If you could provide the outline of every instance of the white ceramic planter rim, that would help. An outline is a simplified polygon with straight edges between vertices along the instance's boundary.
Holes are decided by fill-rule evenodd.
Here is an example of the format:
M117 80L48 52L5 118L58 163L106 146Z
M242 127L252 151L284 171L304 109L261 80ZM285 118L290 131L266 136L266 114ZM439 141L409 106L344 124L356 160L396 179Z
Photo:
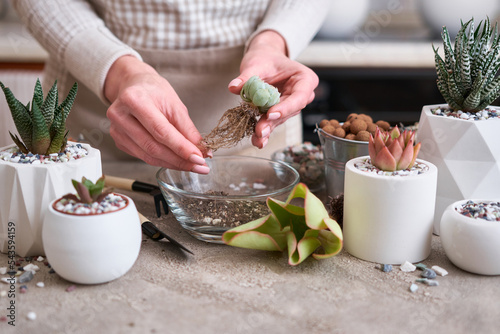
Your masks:
M63 214L64 215L68 215L72 217L88 217L104 215L114 213L116 213L125 209L129 206L131 199L123 194L112 192L113 195L118 196L125 200L126 204L122 207L115 210L106 212L98 213L78 214L79 213L62 212L60 211L55 208L55 204L63 198L59 198L52 201L49 206L52 209L57 213Z
M470 201L477 203L487 203L500 202L500 198L496 199L466 199L454 202L447 208L451 208L454 216L463 223L473 225L473 226L484 227L491 226L500 228L500 221L489 221L485 219L479 218L469 217L462 214L457 211L458 208Z
M451 120L454 120L462 122L491 122L500 121L500 118L495 119L477 120L476 121L458 118L456 117L449 117L440 115L436 115L431 111L437 108L449 108L449 105L445 103L440 104L424 105L422 110L426 113L426 115L430 117L434 117ZM486 108L488 108L493 109L498 111L499 109L500 111L500 106L495 106L491 105Z
M437 172L437 167L433 164L427 161L420 159L416 159L416 162L427 165L429 169L420 174L396 175L378 174L374 172L365 171L361 170L354 166L354 164L360 161L363 161L369 158L369 156L361 156L363 157L354 158L347 162L346 169L348 165L352 167L352 171L361 175L369 175L369 177L373 177L377 179L402 178L400 179L410 179L412 180L423 176L421 174Z

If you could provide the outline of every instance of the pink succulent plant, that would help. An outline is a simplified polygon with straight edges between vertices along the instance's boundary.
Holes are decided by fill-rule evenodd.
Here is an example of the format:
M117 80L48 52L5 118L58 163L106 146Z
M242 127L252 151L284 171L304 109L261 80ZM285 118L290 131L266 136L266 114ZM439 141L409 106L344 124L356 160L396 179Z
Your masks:
M370 135L369 143L368 145L371 162L375 167L385 171L392 171L408 169L412 167L417 157L421 144L419 143L414 146L415 135L415 131L406 130L401 133L397 126L390 131L381 131L378 127L374 137Z

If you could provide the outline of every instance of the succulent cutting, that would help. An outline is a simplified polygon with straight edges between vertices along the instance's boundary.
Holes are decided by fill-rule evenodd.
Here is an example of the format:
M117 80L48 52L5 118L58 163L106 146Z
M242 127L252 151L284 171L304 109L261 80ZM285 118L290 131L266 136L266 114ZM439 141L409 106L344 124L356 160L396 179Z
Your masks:
M398 127L396 126L389 132L382 131L377 129L374 137L370 135L368 146L371 163L376 167L384 171L391 171L402 170L411 168L414 164L420 149L421 143L414 145L415 137L415 131L409 130L405 130L401 133Z
M255 127L260 116L268 111L271 107L279 102L280 98L280 94L277 88L264 82L257 76L253 76L243 85L240 95L243 101L239 106L229 109L223 114L216 127L207 135L203 139L200 146L206 150L210 149L214 151L221 148L229 148L234 146L244 138L252 135L255 131Z
M337 222L329 217L328 213L322 202L303 183L299 183L294 188L285 203L272 198L267 198L267 205L272 213L259 219L244 224L225 232L222 238L223 242L229 245L244 248L273 251L281 251L288 250L289 265L298 265L311 255L316 259L322 259L332 257L341 251L343 244L343 237L341 229ZM304 208L291 204L293 200L298 198L304 198Z
M76 180L72 180L72 183L77 192L77 195L73 194L67 194L61 198L72 200L78 203L83 203L90 204L95 202L99 203L108 195L113 191L109 188L105 188L105 180L103 175L94 183L90 180L84 177L82 177L81 183Z
M447 28L443 27L442 35L444 50L444 59L438 54L438 49L433 46L437 75L437 85L441 94L450 107L456 111L461 110L465 112L476 112L484 109L500 96L500 77L496 77L500 67L500 38L497 27L491 28L489 19L480 22L476 30L474 26L474 19L462 24L453 46Z
M76 97L78 87L76 82L62 103L58 105L58 97L57 80L44 98L40 81L37 79L31 104L23 105L14 95L10 89L0 82L0 86L4 93L16 127L20 137L9 132L11 137L21 152L26 154L30 152L34 154L47 155L64 151L67 143L67 137L68 133L65 126L66 120Z

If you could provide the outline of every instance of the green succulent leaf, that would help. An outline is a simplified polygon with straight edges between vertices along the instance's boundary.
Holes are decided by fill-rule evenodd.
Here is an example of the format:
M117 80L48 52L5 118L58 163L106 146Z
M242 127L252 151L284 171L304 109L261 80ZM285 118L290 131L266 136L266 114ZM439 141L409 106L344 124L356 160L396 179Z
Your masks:
M242 99L246 102L251 103L257 107L261 113L265 113L271 107L279 102L280 94L277 88L264 82L257 76L253 76L249 78L242 88L240 95Z
M45 119L37 103L32 104L33 124L32 143L33 153L38 152L42 154L47 154L47 152L51 142L49 130L45 121Z
M489 19L480 22L475 30L474 25L474 20L472 19L464 23L462 22L461 27L455 39L453 46L447 28L443 27L442 36L445 56L443 61L434 47L438 89L449 106L454 109L472 112L476 112L485 108L497 98L497 87L500 83L495 79L500 69L500 37L497 24L492 29Z
M339 253L342 248L343 242L342 232L337 222L329 217L326 209L323 204L303 183L299 183L292 191L285 202L271 198L267 198L267 205L271 211L270 215L258 219L226 231L222 237L223 242L231 246L263 250L282 251L287 248L289 265L298 265L311 255L317 259L329 258ZM304 206L302 207L291 204L293 200L298 198L304 199Z
M21 138L24 143L25 144L21 145L27 149L31 147L32 137L32 129L33 127L31 117L29 110L29 106L24 106L14 95L10 89L0 82L0 86L5 94L6 100L8 105L17 130Z

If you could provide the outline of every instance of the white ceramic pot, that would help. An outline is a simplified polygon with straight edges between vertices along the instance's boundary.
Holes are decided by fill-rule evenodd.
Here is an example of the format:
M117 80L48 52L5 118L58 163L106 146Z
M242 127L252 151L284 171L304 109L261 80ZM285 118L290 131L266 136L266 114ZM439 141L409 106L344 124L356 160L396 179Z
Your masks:
M437 178L437 168L432 164L417 158L418 162L426 164L429 168L426 172L418 175L398 176L379 175L359 170L354 164L370 157L366 156L349 160L346 165L345 172L344 203L343 228L345 249L351 254L361 259L373 262L387 264L400 264L406 261L417 262L426 259L430 253Z
M62 163L32 165L9 162L0 160L0 176L2 185L0 189L0 252L13 251L21 256L35 256L44 254L42 239L42 224L45 212L51 201L73 191L72 179L80 180L84 176L92 180L96 180L102 176L101 158L100 151L87 144L80 144L87 150L88 155L82 158ZM9 222L13 222L15 226L14 230L15 244L8 244L9 239L8 228ZM10 147L3 147L0 151L5 150Z
M469 198L500 198L500 144L500 119L493 119L481 121L470 121L454 118L433 115L431 110L440 107L447 108L446 104L440 105L428 105L423 107L416 136L421 145L419 157L436 165L439 171L434 222L434 233L440 235L439 225L443 212L448 206L456 201Z
M79 215L62 213L54 209L53 205L57 200L51 202L44 218L42 233L46 256L50 264L59 276L69 281L82 284L97 284L111 281L124 275L134 264L138 256L142 240L140 223L138 213L134 203L129 197L122 195L128 202L127 206L119 210L102 214L88 215Z
M500 275L500 223L497 221L488 221L481 219L466 217L455 210L468 200L462 200L451 204L445 211L441 220L441 242L447 256L456 266L462 269L473 273L485 275ZM491 200L473 200L476 202L491 202Z
M443 26L446 26L453 40L461 27L461 20L465 22L474 17L476 26L480 21L489 17L492 22L492 27L500 8L500 2L497 0L477 0L473 1L467 0L417 0L422 17L430 28L434 36L440 36Z
M330 8L324 10L328 10L325 21L318 32L318 37L328 39L343 38L348 37L353 35L357 28L360 28L369 13L370 5L370 0L330 0Z

